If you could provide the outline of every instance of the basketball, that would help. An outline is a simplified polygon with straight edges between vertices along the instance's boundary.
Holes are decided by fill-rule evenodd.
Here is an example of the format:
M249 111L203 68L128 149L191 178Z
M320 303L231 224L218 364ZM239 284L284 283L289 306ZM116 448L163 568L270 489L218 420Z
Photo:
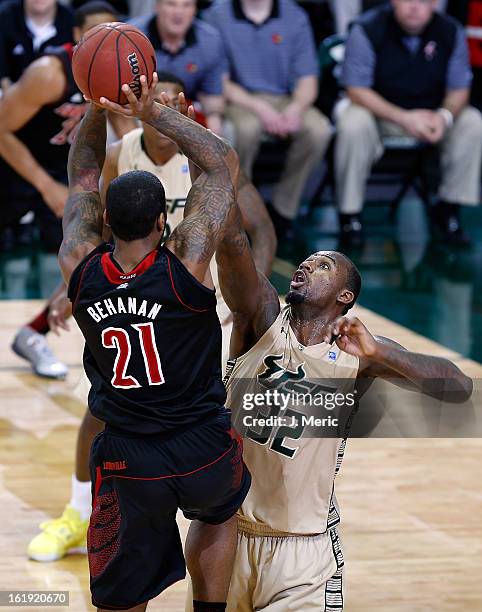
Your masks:
M153 72L156 68L155 52L149 39L138 29L132 25L118 22L101 24L91 29L80 41L74 50L72 62L73 75L78 86L85 96L94 101L98 102L101 96L119 104L126 104L127 100L121 89L122 85L128 83L138 98L141 91L140 76L145 75L151 85Z

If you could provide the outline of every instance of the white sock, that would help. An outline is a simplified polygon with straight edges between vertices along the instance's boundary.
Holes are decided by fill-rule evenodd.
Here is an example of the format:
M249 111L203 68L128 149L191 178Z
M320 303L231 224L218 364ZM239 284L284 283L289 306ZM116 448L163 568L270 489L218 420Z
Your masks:
M72 477L70 505L81 514L81 520L86 520L90 517L91 511L91 481L83 482L79 481L73 473Z

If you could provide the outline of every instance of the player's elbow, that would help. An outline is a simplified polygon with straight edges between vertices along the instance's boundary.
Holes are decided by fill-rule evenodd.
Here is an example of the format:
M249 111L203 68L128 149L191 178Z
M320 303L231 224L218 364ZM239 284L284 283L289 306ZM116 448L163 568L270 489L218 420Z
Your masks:
M238 155L232 146L225 140L211 133L210 140L206 140L206 148L209 149L209 154L203 159L197 162L203 173L209 176L216 176L218 181L225 183L230 182L235 187L238 185L240 168Z
M240 168L239 157L237 153L231 145L227 144L226 145L228 148L227 152L225 156L225 162L228 169L231 177L231 181L234 186L238 186Z
M63 242L59 250L58 257L59 266L62 273L63 278L66 284L68 284L73 271L75 266L73 264L73 258L70 252L65 247Z
M451 378L447 379L443 400L452 403L462 404L466 402L471 398L473 391L473 380L464 374L457 368L457 371Z
M461 373L460 382L460 390L458 394L458 398L457 403L463 403L469 400L473 393L473 380L469 377Z
M65 282L68 283L73 272L77 266L89 253L92 249L85 244L79 244L74 246L69 244L69 242L64 240L61 244L58 255L58 262Z

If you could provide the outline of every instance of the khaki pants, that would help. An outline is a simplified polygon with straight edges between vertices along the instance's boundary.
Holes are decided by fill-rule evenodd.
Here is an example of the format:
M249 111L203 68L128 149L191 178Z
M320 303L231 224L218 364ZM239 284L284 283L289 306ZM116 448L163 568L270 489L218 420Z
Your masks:
M302 126L299 132L292 136L292 142L288 152L282 176L274 191L273 198L273 206L278 213L288 219L296 218L304 186L311 170L320 161L328 146L331 136L331 130L328 120L316 109L311 107L304 113ZM226 111L226 118L233 123L235 131L235 147L238 153L242 170L251 178L253 165L259 151L263 131L260 120L254 113L236 105L228 105ZM278 110L283 110L292 100L287 96L277 96L265 94L251 94L268 102Z
M337 123L337 136L335 154L335 174L338 203L340 212L348 214L360 213L363 207L365 187L373 163L383 155L382 136L402 136L407 134L398 125L384 121L379 121L365 108L351 103L341 114ZM467 107L461 113L440 144L442 180L439 191L440 199L448 202L469 205L478 205L480 196L480 179L482 155L482 117L475 108Z
M236 557L227 603L227 612L343 612L343 557L340 539L336 527L323 534L312 536L271 536L245 532L240 524ZM192 591L189 585L185 611L192 612Z

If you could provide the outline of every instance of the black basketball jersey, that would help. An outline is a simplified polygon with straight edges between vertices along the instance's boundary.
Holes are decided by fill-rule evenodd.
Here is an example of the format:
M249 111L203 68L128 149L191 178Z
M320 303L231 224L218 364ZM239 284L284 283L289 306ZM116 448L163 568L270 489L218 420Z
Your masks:
M112 256L113 246L104 243L92 252L74 271L69 286L69 296L73 304L73 314L85 338L84 367L92 386L89 396L89 406L93 415L114 427L144 434L165 432L192 425L217 412L224 406L225 394L221 371L221 330L216 311L215 293L197 281L171 251L162 246L151 252L127 275L121 270Z
M27 147L39 164L56 180L67 184L67 165L69 149L81 120L86 111L87 105L74 80L71 67L73 47L70 43L62 46L47 48L44 55L53 55L61 61L66 79L66 87L62 98L54 104L46 105L24 126L18 130L15 134ZM30 197L37 194L36 188L21 177L8 165L5 169L4 183L9 195L14 198Z

